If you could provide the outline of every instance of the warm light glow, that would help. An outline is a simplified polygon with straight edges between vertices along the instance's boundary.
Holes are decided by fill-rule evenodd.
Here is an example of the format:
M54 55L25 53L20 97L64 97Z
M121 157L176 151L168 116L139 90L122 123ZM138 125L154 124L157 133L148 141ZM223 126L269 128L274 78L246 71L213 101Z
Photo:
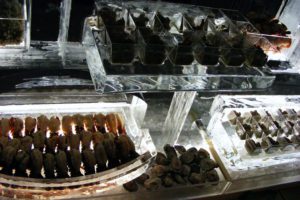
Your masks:
M92 141L90 144L90 149L93 150L94 150L94 146Z
M23 126L24 124L22 131L21 132L21 136L24 137L25 135L25 119L23 119Z
M63 136L64 134L63 130L62 129L62 125L60 125L60 130L59 128L58 134L59 136Z
M110 132L109 131L107 123L104 124L105 130L106 132Z
M8 132L8 137L11 139L13 139L13 136L11 131Z
M79 147L79 151L82 152L82 142L80 141Z
M270 60L285 61L286 61L287 58L286 57L282 52L278 51L274 52L276 51L269 51L268 53L267 51L268 59Z
M50 138L50 137L51 133L50 135L50 131L51 130L47 129L46 134L46 138Z
M88 131L86 124L84 122L84 130L87 131Z
M76 134L76 126L73 122L71 126L72 128L72 134Z

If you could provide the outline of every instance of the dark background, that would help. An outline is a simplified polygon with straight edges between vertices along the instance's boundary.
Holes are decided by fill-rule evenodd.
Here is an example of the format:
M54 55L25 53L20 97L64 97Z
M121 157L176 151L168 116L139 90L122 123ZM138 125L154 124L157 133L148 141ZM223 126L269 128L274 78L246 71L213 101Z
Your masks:
M58 37L59 28L60 10L60 4L61 0L33 0L32 15L32 40L56 41ZM281 4L282 0L165 0L169 2L192 4L211 7L231 9L239 10L245 14L252 10L258 10L261 12L267 12L275 16ZM80 42L81 40L84 18L92 14L94 7L94 0L72 0L72 6L71 15L69 31L69 41Z

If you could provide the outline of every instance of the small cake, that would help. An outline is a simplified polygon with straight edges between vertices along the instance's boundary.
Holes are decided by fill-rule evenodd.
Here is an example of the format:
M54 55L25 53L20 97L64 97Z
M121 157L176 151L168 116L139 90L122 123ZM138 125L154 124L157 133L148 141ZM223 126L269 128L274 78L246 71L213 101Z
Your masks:
M253 110L255 111L250 111L250 112L252 116L257 122L260 121L261 117L259 113L258 114L257 110Z
M251 130L251 126L247 124L243 124L238 121L236 124L237 125L236 128L236 132L240 139L243 140L248 139L246 138L251 138L253 134L253 132Z
M279 146L279 143L271 138L272 137L263 137L262 141L261 142L261 146L265 151L267 153L271 153L275 151Z
M282 136L278 137L277 136L277 141L282 148L283 146L283 148L287 146L292 144L292 141L286 137Z
M259 153L261 151L261 147L259 143L257 143L252 139L247 139L245 142L245 147L248 153L250 154Z
M240 118L241 120L241 113L237 112L233 110L234 111L232 111L228 114L228 118L229 122L233 125L237 125L236 124L238 120L241 121Z

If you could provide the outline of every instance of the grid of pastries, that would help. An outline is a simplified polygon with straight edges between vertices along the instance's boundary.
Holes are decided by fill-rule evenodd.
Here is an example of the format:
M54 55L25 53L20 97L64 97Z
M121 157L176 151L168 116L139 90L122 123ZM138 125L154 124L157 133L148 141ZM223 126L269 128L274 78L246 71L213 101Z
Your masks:
M268 153L272 153L280 151L293 151L300 148L300 111L297 112L293 109L278 109L274 111L264 110L257 111L256 109L242 114L234 110L228 114L228 119L232 127L234 127L236 135L243 141L245 142L245 148L247 152L251 155L255 155L259 154L263 152Z
M0 163L1 173L15 176L37 178L48 178L46 179L74 177L92 174L110 169L125 163L138 157L134 143L126 133L124 119L117 113L112 113L106 114L99 113L84 115L79 114L71 115L65 115L61 117L53 116L49 118L45 115L41 115L35 118L28 116L23 119L17 117L3 118L0 121Z

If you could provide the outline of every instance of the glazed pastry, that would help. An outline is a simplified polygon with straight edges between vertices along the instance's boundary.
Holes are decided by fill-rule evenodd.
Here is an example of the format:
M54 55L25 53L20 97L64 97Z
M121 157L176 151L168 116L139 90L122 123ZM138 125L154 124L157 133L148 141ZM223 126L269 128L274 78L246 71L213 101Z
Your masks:
M263 67L266 64L267 60L267 56L261 48L257 46L252 46L254 47L248 48L245 51L246 62L247 62L249 66L259 67Z
M232 125L236 125L236 123L238 120L242 122L240 119L243 119L241 117L241 113L235 111L231 111L228 115L228 119L229 121Z
M270 153L274 152L279 146L279 143L275 141L270 137L263 137L261 144L261 147L266 151L264 152Z
M282 146L282 149L286 149L287 146L292 146L292 141L286 137L282 136L278 137L277 136L277 141L279 144L281 148ZM289 147L288 149L290 149Z

